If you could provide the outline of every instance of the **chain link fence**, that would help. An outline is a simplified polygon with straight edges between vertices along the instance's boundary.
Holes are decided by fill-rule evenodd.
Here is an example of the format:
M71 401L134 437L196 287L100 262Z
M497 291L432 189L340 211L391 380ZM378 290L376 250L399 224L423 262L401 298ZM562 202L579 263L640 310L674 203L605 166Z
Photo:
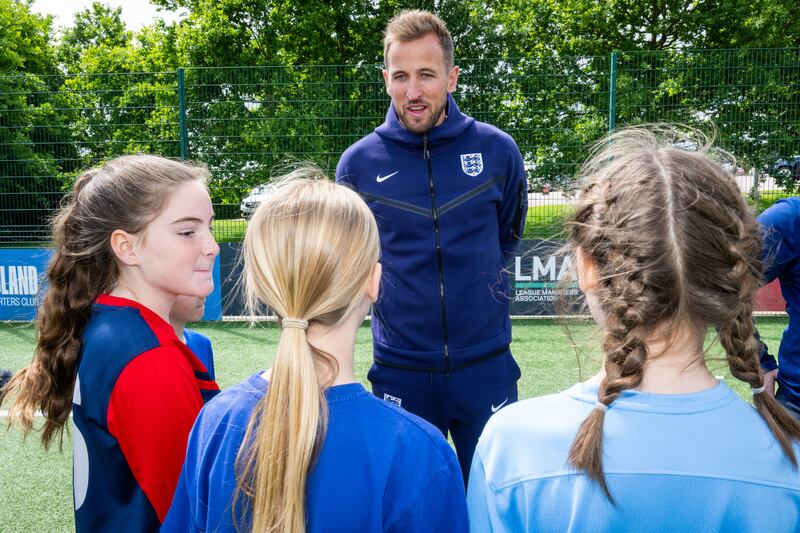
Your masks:
M340 154L350 145L382 122L389 104L379 65L299 66L179 69L175 72L0 77L0 246L46 245L49 218L81 170L120 154L143 152L206 162L212 173L211 192L217 214L216 235L221 242L241 239L247 214L259 200L259 187L294 162L315 162L332 175ZM694 125L708 132L715 125L720 146L738 157L734 171L742 189L758 211L782 195L793 195L800 170L800 48L616 53L600 56L462 60L456 100L464 112L507 131L517 142L524 156L530 189L528 236L550 237L558 233L560 219L570 206L569 186L589 144L614 127L650 122L674 122Z

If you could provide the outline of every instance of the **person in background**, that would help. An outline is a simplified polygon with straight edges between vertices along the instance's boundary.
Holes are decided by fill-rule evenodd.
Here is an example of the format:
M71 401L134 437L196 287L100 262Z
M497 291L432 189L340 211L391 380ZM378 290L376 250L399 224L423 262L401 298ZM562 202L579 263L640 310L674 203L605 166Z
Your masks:
M344 151L336 169L336 181L354 188L367 202L378 222L385 271L384 292L373 310L372 323L374 364L368 374L374 394L428 420L453 439L466 483L475 444L490 415L517 400L520 370L511 353L510 291L505 265L522 237L527 209L527 190L523 158L510 135L461 113L451 93L456 89L460 69L454 65L453 39L442 20L427 11L411 10L398 13L385 29L383 77L391 102L383 124Z
M5 395L5 387L10 381L13 376L13 372L8 369L0 368L0 401L1 403Z
M209 338L199 332L185 328L186 322L198 322L203 318L205 307L205 297L185 296L179 296L170 312L170 322L178 339L183 341L204 365L208 372L207 380L216 381L212 346Z
M757 219L762 228L764 250L762 254L765 284L778 278L789 318L789 323L783 333L778 352L778 362L770 352L767 345L761 342L761 365L765 372L766 393L773 396L800 421L800 197L795 196L779 200L760 215Z

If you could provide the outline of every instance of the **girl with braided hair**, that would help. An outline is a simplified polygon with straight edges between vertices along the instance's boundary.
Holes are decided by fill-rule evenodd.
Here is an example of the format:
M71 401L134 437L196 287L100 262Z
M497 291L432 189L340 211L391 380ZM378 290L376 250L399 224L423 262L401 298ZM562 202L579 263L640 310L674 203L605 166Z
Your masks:
M357 330L378 294L381 273L378 225L366 204L353 190L330 182L318 168L297 168L258 208L248 227L244 241L244 276L251 308L265 304L277 314L282 330L271 368L221 393L202 410L190 436L185 465L162 532L245 531L283 533L322 532L466 532L467 518L460 466L450 445L433 425L393 404L376 398L355 380L353 364Z
M800 530L800 475L797 468L800 426L765 390L751 316L760 276L758 228L732 176L709 156L708 148L690 152L676 148L677 133L666 126L620 130L598 143L581 171L580 194L569 228L570 246L591 314L602 330L603 367L597 376L560 394L518 402L494 416L485 429L474 457L467 496L472 531L659 531L747 531L784 532ZM716 326L732 375L751 387L752 407L710 373L705 362L704 337L709 326Z
M220 391L202 363L176 336L169 322L170 311L179 295L206 296L213 290L213 265L219 249L209 229L214 215L206 184L207 169L148 155L121 156L80 175L53 223L53 254L47 270L48 287L37 317L37 344L33 360L13 377L6 389L13 401L9 413L10 423L18 423L26 434L32 430L36 411L43 413L42 441L46 449L55 439L60 443L70 413L73 419L73 484L76 531L157 531L169 507L183 461L189 431L206 398Z

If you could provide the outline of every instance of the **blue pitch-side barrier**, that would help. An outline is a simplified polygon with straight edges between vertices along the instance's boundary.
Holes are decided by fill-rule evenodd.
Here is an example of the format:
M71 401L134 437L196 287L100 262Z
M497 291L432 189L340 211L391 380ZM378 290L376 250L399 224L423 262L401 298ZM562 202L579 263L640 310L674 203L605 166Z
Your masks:
M0 249L0 320L26 321L35 320L36 311L46 288L45 278L46 268L51 256L51 249L29 248L27 249ZM203 320L222 320L222 308L220 262L218 257L214 267L215 290L206 300L205 311Z

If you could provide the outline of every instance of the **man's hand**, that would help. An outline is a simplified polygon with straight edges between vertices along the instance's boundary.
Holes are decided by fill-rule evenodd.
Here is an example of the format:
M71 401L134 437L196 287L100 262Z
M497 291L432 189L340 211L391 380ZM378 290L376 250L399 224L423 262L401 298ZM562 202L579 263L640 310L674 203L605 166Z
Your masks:
M773 398L775 394L775 383L777 378L778 368L773 370L765 373L763 377L763 381L765 389L765 393L769 394Z

